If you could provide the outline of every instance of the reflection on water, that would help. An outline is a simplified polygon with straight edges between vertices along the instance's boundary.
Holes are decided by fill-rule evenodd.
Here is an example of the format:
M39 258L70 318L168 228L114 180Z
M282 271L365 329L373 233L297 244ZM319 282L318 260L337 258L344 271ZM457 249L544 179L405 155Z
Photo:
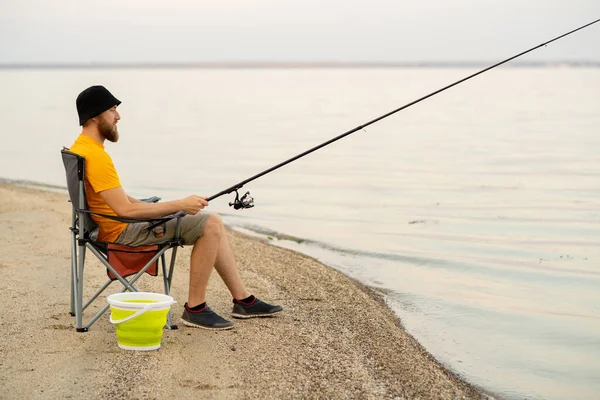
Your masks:
M397 312L405 326L433 355L469 381L507 398L594 399L600 391L600 266L600 137L596 134L600 121L600 69L515 69L498 69L395 115L247 185L255 200L256 208L236 212L226 206L234 197L225 196L211 202L211 210L224 213L229 224L261 232L275 243L307 253L368 284L386 290L389 306ZM126 188L133 196L160 195L167 200L193 193L209 196L305 150L474 71L458 69L424 69L318 70L171 70L1 71L0 82L6 95L1 97L3 147L0 151L0 176L65 185L58 149L71 144L78 131L73 99L84 86L103 82L122 100L119 144L107 144ZM28 144L34 140L38 145L34 152Z

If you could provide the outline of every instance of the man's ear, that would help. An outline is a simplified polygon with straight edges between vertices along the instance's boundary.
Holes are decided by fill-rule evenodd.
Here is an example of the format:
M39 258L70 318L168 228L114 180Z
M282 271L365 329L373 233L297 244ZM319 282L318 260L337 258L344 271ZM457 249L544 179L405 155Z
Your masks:
M95 117L88 119L83 125L83 127L88 127L92 124L97 124L98 120L97 121L97 117Z

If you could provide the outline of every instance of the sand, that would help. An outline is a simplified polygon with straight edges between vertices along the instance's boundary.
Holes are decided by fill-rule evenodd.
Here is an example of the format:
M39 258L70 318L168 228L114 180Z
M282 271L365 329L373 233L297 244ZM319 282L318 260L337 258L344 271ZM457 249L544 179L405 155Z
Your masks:
M267 301L282 305L286 310L278 317L233 321L237 324L233 330L216 332L179 326L178 330L164 330L161 349L148 352L129 351L118 348L115 331L106 314L85 333L75 332L75 320L69 313L71 207L65 193L0 183L0 272L2 276L0 295L0 399L47 399L84 397L98 399L274 398L441 399L469 399L486 397L483 393L458 378L441 365L403 329L399 320L383 301L381 294L308 257L232 231L228 233L243 278L252 293ZM171 295L179 302L173 306L174 320L178 323L187 294L190 247L179 250ZM226 318L231 311L231 297L216 272L209 283L208 305ZM86 293L92 294L106 279L106 270L90 255L85 268ZM145 276L138 283L139 290L161 292L162 279ZM109 294L120 290L116 283L107 290ZM102 296L96 305L104 305L106 300ZM94 315L87 309L84 317Z

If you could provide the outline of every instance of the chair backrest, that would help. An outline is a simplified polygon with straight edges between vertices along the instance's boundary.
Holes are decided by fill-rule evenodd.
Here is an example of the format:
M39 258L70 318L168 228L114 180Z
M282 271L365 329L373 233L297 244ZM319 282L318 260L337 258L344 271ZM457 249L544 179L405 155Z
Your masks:
M98 232L98 226L89 213L81 211L89 211L89 207L87 203L85 188L85 158L75 153L71 152L66 147L61 152L66 174L66 178L69 195L74 210L78 215L78 224L81 231L79 236L83 239L97 240Z

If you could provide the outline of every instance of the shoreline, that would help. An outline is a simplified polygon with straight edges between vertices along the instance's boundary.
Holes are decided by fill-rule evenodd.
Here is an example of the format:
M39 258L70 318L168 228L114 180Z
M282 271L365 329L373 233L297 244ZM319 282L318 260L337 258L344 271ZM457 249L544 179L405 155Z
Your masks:
M1 271L7 276L9 290L0 292L4 318L0 344L0 382L5 389L0 398L49 398L83 394L95 398L163 398L167 397L189 398L202 395L212 398L258 397L263 398L345 398L487 398L488 394L468 383L436 360L403 328L400 320L384 302L383 294L304 254L277 246L260 239L229 230L228 234L244 280L251 291L266 300L281 303L285 309L281 317L236 322L236 328L228 332L213 332L180 326L179 330L164 332L161 350L153 352L132 352L118 349L114 332L106 314L85 334L75 333L73 318L68 315L70 246L68 227L72 213L65 193L0 180ZM178 253L171 295L179 302L173 306L174 321L178 322L187 292L189 246ZM231 300L221 280L213 273L209 286L209 305L227 318ZM89 256L86 266L86 283L102 284L106 272ZM162 280L143 277L138 289L160 292ZM153 376L165 376L169 379L151 381ZM106 293L112 293L119 288L114 284ZM30 240L37 241L39 246L31 246Z

